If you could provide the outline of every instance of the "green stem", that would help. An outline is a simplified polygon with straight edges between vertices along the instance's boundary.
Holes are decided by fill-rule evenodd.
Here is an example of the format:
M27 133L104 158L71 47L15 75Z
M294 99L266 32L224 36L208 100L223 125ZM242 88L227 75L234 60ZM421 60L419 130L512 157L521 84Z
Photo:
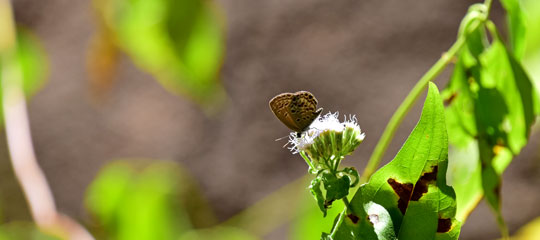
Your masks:
M361 177L360 183L363 183L367 181L375 171L379 165L383 156L386 151L398 128L407 114L414 105L417 100L430 81L434 80L446 67L450 63L452 59L466 43L466 37L461 35L460 35L456 41L446 53L426 72L409 93L408 95L392 116L377 144ZM486 15L486 19L483 21L487 21L489 16L493 0L485 0L483 4L485 5L487 10ZM478 23L471 28L475 29L483 25Z
M491 9L492 3L494 1L490 0L485 0L484 4L487 8L486 19L490 16L489 15Z
M308 164L310 173L312 173L311 171L315 172L316 170L316 169L312 163L312 162L308 155L303 151L299 151L299 153L306 162Z
M465 39L461 36L451 47L448 52L442 55L442 56L416 84L402 103L394 113L376 146L374 151L361 177L361 183L366 182L374 172L378 166L387 148L394 136L396 131L409 111L427 86L429 82L435 79L445 68L449 64L453 58L465 44Z
M347 213L353 213L353 211L350 205L350 203L346 195L343 199L342 197L342 202L343 200L345 207L346 205L346 209Z

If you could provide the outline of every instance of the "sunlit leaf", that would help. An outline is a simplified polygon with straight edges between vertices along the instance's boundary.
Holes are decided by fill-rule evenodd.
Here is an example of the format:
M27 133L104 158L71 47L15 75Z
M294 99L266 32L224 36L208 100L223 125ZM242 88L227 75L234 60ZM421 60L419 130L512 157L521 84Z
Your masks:
M117 45L128 54L139 67L149 72L165 87L173 92L188 95L200 103L214 103L223 96L223 90L219 81L219 72L222 61L224 44L223 43L222 25L217 10L210 1L196 0L94 0L98 13Z
M335 239L397 239L458 239L461 224L455 219L456 207L455 194L453 189L446 184L446 177L448 145L443 104L436 86L431 82L420 120L399 152L394 159L375 173L367 184L361 186L351 201L353 213L349 214L342 214L337 226L331 237ZM386 211L390 217L386 222L380 222L385 216ZM382 227L375 224L381 223Z

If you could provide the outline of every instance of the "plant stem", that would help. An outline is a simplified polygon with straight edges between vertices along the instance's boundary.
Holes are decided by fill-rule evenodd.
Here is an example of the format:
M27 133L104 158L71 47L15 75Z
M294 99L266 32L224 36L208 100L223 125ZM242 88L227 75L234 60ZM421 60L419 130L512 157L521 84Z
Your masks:
M346 195L343 199L342 197L342 202L343 200L345 207L346 205L346 209L347 213L353 213L353 211L350 205L350 203Z
M360 183L366 182L371 176L379 165L382 158L402 121L413 106L430 81L434 80L446 67L450 63L452 59L466 43L466 37L460 35L456 41L444 55L426 72L409 93L408 95L392 116L377 144L360 179ZM490 13L493 0L485 0L483 4L486 6L487 11L485 20L487 21ZM472 29L474 29L479 27L484 24L475 24Z
M299 153L306 162L308 164L310 173L313 173L310 171L316 171L316 169L312 163L312 162L307 154L306 154L302 151L299 152Z
M445 68L449 64L453 58L465 44L465 39L461 36L450 48L448 52L444 53L441 57L422 77L416 84L405 99L392 116L375 148L365 169L361 177L360 183L366 182L375 171L385 153L387 148L394 136L396 131L409 111L427 86L429 82L435 79Z

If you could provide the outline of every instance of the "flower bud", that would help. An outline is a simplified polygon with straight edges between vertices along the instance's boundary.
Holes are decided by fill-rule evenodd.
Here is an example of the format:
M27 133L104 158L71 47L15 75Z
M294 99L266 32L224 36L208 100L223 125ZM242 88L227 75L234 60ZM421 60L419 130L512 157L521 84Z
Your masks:
M365 134L361 132L360 127L357 122L356 117L353 116L343 122L338 121L338 113L329 113L324 116L316 119L300 138L291 133L289 141L292 145L291 150L294 152L303 152L303 156L307 155L310 158L305 161L310 161L314 171L324 169L335 168L337 169L339 162L344 156L349 155L358 147L365 137Z

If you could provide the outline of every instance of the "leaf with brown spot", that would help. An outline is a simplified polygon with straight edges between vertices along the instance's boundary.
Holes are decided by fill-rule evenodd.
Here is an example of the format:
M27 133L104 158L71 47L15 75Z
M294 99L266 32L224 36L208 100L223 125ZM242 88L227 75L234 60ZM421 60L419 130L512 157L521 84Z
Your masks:
M411 239L418 240L449 239L457 239L459 235L460 225L455 219L456 207L456 197L453 189L446 184L446 178L448 145L443 103L435 85L430 83L428 93L419 122L395 158L389 163L377 171L371 178L367 184L361 186L351 201L352 208L360 223L352 225L344 221L339 222L332 236L354 232L356 237L361 239ZM383 208L388 212L393 224L394 237L386 238L377 233L377 238L364 237L366 229L360 227L363 222L370 220L367 208L367 203L372 203ZM439 218L447 220L440 227ZM449 230L444 232L438 232L438 229L443 230ZM354 239L352 238L339 238L343 239Z

